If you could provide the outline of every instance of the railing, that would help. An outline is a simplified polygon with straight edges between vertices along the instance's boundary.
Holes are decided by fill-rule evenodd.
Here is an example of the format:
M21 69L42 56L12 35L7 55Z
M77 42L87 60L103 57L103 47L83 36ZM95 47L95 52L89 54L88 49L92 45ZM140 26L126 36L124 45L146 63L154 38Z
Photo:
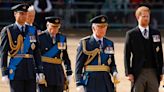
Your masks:
M136 4L125 3L119 4L118 3L108 4L99 2L95 3L91 2L71 2L67 3L53 2L53 8L51 12L50 11L50 15L58 16L62 17L63 21L63 27L66 28L86 28L90 27L90 25L89 20L93 17L99 14L104 14L108 16L109 22L109 26L112 28L116 28L121 29L134 27L137 24L136 19L134 15L135 9L140 5ZM161 7L157 9L153 8L151 10L151 14L152 20L151 24L153 24L155 28L156 27L160 28L164 28L164 9L161 3L156 3L152 4L155 6L157 6ZM13 13L11 12L9 7L1 7L0 10L0 23L1 27L9 24L14 22L14 20ZM39 23L43 23L43 22L38 19L37 19L38 15L36 17L36 22ZM146 3L146 5L151 6L153 5L149 3ZM20 3L15 1L14 3ZM31 3L33 2L29 2L27 3ZM3 3L5 2L4 0ZM46 24L42 24L44 25Z

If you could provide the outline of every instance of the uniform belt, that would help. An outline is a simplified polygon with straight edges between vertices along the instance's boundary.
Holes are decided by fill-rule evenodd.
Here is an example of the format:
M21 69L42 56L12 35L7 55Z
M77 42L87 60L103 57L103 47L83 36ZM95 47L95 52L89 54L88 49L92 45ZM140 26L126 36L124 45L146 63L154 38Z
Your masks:
M33 58L33 55L29 54L17 54L13 57L16 58Z
M89 65L85 67L85 71L104 71L109 72L110 70L109 66L103 65Z
M62 60L55 57L56 58L52 58L43 56L41 58L43 63L44 62L55 64L62 64Z

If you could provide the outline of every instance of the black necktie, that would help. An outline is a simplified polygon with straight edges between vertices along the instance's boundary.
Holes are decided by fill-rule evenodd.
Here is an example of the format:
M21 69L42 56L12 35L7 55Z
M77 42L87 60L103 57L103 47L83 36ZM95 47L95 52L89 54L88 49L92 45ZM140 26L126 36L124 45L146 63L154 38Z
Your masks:
M148 37L147 36L147 29L144 29L144 36Z
M99 48L102 48L102 44L101 46L102 42L101 40L98 40Z
M23 25L21 28L21 33L24 38L25 36L25 31L24 33L25 27Z

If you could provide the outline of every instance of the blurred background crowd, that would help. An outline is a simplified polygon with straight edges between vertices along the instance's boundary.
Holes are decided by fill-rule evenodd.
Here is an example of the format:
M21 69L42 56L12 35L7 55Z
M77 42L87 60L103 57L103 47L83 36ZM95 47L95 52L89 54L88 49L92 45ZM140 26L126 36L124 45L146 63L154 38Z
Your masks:
M62 26L62 28L69 28L73 29L78 28L86 28L90 27L90 25L89 20L93 17L100 14L104 14L108 16L109 20L110 28L118 29L121 30L125 30L129 28L131 28L135 26L137 22L136 21L134 12L138 6L144 5L148 6L151 10L151 24L156 28L163 29L164 27L164 0L0 0L0 29L4 26L10 24L14 22L14 18L11 9L12 6L17 4L20 3L25 3L29 4L34 5L36 12L35 23L39 26L41 30L45 30L45 17L48 16L57 16L61 17L63 21Z

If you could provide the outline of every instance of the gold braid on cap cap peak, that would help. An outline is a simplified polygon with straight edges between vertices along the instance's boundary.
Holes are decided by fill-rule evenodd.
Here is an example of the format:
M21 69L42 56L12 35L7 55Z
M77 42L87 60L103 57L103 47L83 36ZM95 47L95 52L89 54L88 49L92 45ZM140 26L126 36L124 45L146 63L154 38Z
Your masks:
M17 39L17 43L16 46L13 42L10 31L9 32L9 28L7 28L7 32L9 41L9 43L11 50L9 54L10 58L11 57L15 56L21 47L23 43L23 39L22 35L19 34Z

